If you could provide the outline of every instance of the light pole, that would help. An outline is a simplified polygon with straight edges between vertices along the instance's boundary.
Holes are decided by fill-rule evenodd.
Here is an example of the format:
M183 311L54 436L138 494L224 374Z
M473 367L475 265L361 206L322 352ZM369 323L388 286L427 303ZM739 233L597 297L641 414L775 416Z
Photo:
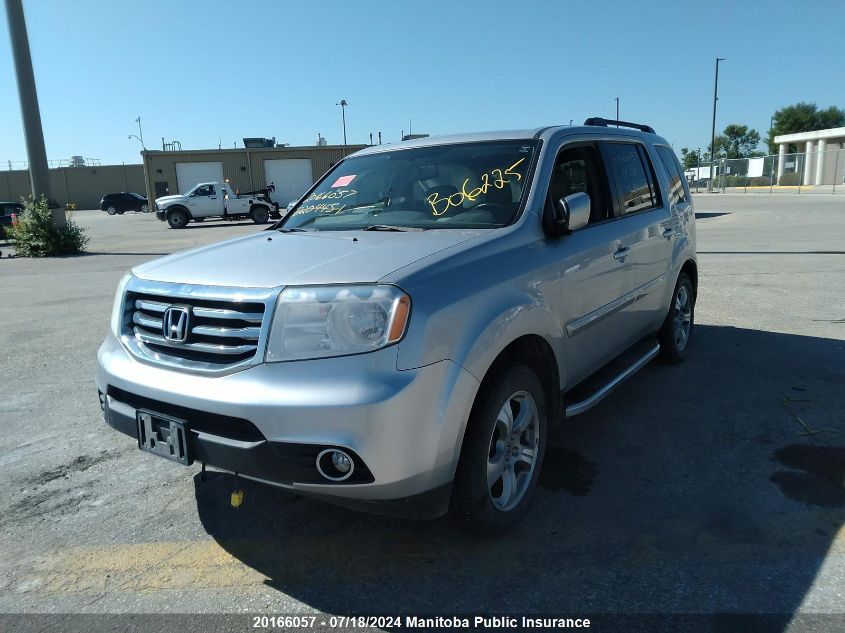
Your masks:
M31 191L33 200L37 201L42 195L53 204L50 186L49 172L31 56L23 9L21 0L6 0L6 12L17 81L19 97L29 168ZM62 230L67 227L65 212L57 208L52 210L52 219L54 228Z
M620 98L616 96L615 100L616 104L616 120L619 121L619 114ZM617 128L619 127L617 123Z
M339 103L335 104L340 106L342 110L343 134L343 141L344 149L347 145L346 125L345 118L345 107L349 104L347 104L346 100L342 99Z
M141 118L142 117L138 116L135 121L138 123L139 131L139 137L138 137L141 143L144 150L146 150L146 148L143 139L143 135L141 123Z
M128 135L128 139L130 139L134 138L140 142L143 150L146 150L145 145L144 147L143 139L136 135L132 134Z
M725 58L717 58L716 57L713 109L713 113L711 135L711 150L710 154L711 164L711 177L708 181L708 186L707 191L712 194L713 190L713 173L712 173L715 162L715 152L716 154L715 141L716 111L718 96L718 85L719 63L721 61L725 61Z

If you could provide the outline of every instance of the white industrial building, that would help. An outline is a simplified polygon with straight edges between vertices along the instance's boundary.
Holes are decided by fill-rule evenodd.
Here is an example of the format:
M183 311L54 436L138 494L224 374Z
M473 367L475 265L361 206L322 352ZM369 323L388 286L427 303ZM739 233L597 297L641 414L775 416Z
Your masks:
M845 180L845 127L774 136L774 142L779 145L779 157L777 170L778 184L782 181L785 172L794 171L802 171L801 185L841 185ZM797 145L799 154L789 154L789 144Z

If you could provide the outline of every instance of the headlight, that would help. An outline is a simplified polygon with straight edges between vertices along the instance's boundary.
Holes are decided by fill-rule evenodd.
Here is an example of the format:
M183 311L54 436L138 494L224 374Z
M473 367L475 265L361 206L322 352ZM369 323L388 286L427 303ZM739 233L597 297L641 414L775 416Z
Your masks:
M131 273L126 273L122 278L119 283L115 297L111 317L111 330L118 339L121 335L121 327L124 315L124 297L126 286L132 277Z
M353 286L297 287L287 288L280 294L268 342L265 360L271 362L323 358L373 351L399 341L403 336L409 316L410 298L396 287L387 285L358 285Z

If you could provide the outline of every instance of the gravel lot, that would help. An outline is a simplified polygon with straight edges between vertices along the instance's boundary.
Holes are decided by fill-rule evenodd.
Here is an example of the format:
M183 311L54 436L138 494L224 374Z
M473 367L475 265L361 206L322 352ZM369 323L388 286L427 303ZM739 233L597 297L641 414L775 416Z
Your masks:
M696 195L701 273L692 358L680 368L651 364L594 410L569 422L554 436L532 517L504 540L471 541L445 520L417 523L358 514L245 481L246 503L237 511L228 506L233 478L217 473L200 483L197 466L186 468L141 453L130 439L109 429L101 420L94 383L95 353L107 329L114 288L125 269L163 254L260 230L252 224L203 223L175 232L150 215L109 216L96 210L74 214L92 237L88 256L46 260L0 259L0 352L3 360L0 405L0 612L272 612L379 613L415 612L714 613L774 613L774 630L784 629L794 613L845 613L845 199L839 196Z

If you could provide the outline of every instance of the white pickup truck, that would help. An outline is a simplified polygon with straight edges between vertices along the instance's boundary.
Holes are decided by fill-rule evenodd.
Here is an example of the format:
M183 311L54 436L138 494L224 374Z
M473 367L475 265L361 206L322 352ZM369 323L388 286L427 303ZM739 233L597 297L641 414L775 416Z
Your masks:
M170 227L176 229L183 228L191 221L200 222L210 217L219 217L232 220L249 218L257 224L265 223L279 211L271 200L260 192L250 192L257 195L238 195L227 182L208 182L198 184L186 194L173 195L157 198L155 202L156 216L159 220L167 221Z

